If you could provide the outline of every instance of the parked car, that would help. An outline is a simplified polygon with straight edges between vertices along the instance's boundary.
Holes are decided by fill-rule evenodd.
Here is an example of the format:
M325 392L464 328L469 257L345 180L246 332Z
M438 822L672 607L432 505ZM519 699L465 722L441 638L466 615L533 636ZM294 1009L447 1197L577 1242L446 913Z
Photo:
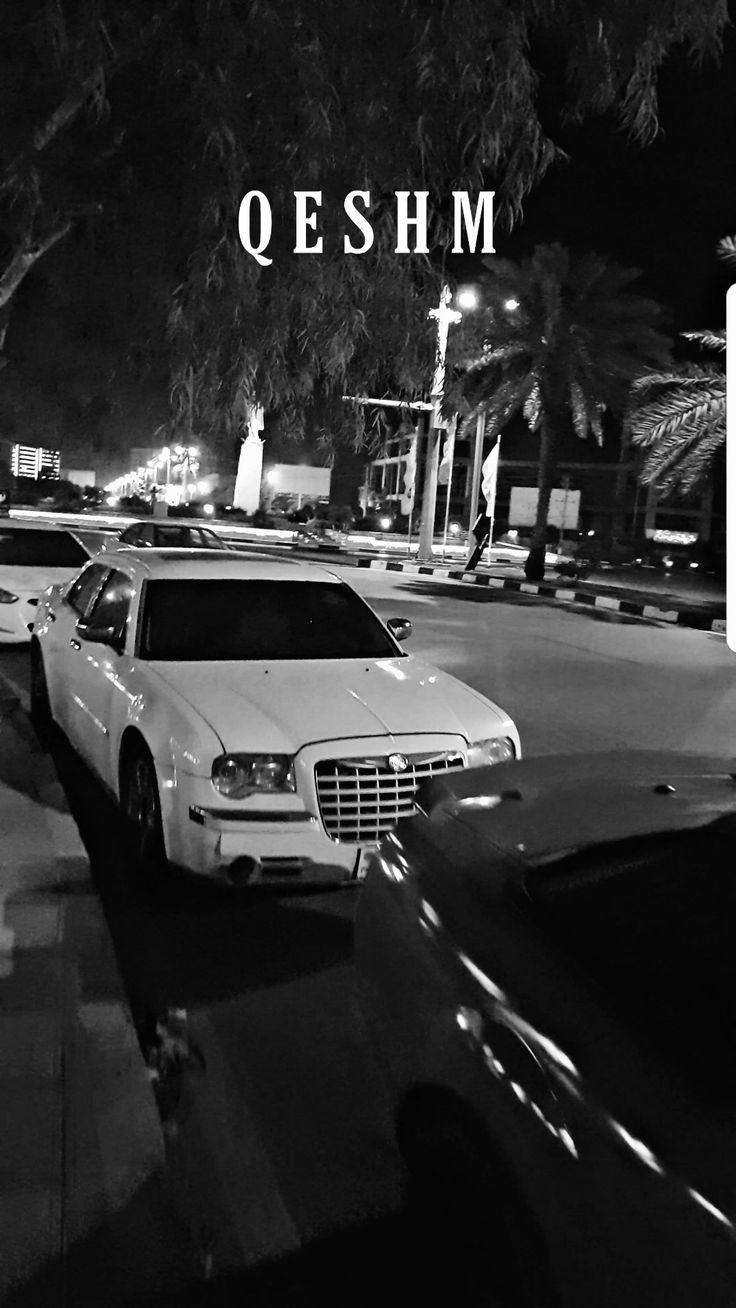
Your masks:
M33 712L39 721L50 715L121 803L139 861L153 868L164 861L238 883L264 878L341 880L361 877L363 853L412 808L417 784L436 773L507 759L520 753L518 730L505 712L458 680L400 649L412 625L402 618L384 624L351 587L326 570L293 561L256 561L237 554L133 550L98 555L69 586L48 596L38 613L31 650Z
M361 999L388 1074L398 1138L409 1172L408 1200L423 1238L416 1258L455 1282L454 1303L486 1302L489 1286L504 1304L579 1308L726 1307L736 1302L736 1063L733 1057L736 981L735 778L724 761L623 753L614 756L546 757L433 780L416 798L420 814L385 837L372 857L357 912L356 955Z
M39 597L50 585L69 581L89 559L92 552L74 532L51 524L4 517L0 526L0 643L29 642L31 627L36 616Z
M229 550L233 548L228 544L211 528L173 522L169 520L159 521L150 519L131 524L122 531L117 538L107 542L104 548L108 550L116 550L122 547L175 549L173 548Z

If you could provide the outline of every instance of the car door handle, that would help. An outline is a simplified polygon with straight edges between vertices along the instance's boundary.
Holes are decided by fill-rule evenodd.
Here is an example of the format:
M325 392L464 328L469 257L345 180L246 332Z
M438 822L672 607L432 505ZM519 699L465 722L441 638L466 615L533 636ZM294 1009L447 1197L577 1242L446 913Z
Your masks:
M72 648L76 650L81 650L81 644L76 638L71 638L69 643Z

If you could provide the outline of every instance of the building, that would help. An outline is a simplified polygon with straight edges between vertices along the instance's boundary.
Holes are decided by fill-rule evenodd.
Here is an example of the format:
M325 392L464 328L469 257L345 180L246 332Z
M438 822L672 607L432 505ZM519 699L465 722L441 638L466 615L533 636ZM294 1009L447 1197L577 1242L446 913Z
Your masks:
M34 479L45 478L59 480L61 470L60 451L39 447L17 444L13 444L11 454L11 469L14 476Z
M562 491L580 491L579 531L607 538L633 539L654 538L655 532L682 533L705 542L723 532L725 520L718 494L714 505L713 486L684 498L678 495L665 500L639 482L636 457L630 449L622 455L619 429L611 422L600 447L592 438L582 442L572 431L559 452L556 486ZM511 529L528 532L526 523L512 521L511 494L513 487L536 488L538 473L538 438L522 420L517 420L502 434L496 492L494 538ZM402 504L413 439L411 432L403 431L387 435L366 468L360 501L369 507L380 505L408 525ZM442 533L446 520L470 527L470 501L474 439L455 440L452 476L449 485L438 485L435 531ZM421 507L424 476L424 439L419 439L412 524L415 528ZM483 453L484 460L490 450L492 441L486 437ZM479 513L485 509L485 501L481 493Z

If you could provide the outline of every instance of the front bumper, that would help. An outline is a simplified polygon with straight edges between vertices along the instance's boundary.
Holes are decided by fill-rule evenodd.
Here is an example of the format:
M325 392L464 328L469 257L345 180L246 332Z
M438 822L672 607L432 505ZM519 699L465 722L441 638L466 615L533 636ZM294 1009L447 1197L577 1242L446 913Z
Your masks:
M358 842L329 837L321 819L315 780L315 767L321 760L347 757L364 758L395 751L407 754L451 752L467 757L467 745L462 737L442 735L365 738L322 742L304 747L295 758L297 793L278 795L254 795L239 801L229 801L216 793L209 779L171 772L160 774L160 795L167 855L172 863L218 880L236 883L343 884L361 880L366 856L379 842L369 837Z
M304 882L332 884L356 881L362 869L363 847L335 843L327 837L319 820L299 810L252 812L246 819L215 806L190 805L188 812L188 844L190 850L198 849L199 870L234 884L274 883L291 884Z

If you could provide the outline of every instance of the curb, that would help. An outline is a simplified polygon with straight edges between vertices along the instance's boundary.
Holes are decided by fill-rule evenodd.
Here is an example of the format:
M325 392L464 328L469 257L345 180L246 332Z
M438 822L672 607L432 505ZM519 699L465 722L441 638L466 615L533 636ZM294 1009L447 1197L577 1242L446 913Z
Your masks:
M26 715L25 695L0 675L0 698L5 726L12 732L13 758L31 755L35 794L27 792L28 803L37 811L36 825L25 838L34 869L21 894L34 912L45 902L57 925L44 946L58 978L58 988L43 1000L57 1032L53 1094L59 1106L59 1192L49 1195L57 1220L47 1230L46 1257L66 1263L75 1244L125 1207L148 1179L163 1169L165 1157L164 1139L151 1082L139 1045L103 908L90 877L89 861L50 755L43 750ZM30 1261L43 1254L39 1229L37 1247L26 1250ZM29 997L32 1013L39 997ZM23 973L21 954L16 971Z
M652 603L639 602L548 583L534 583L455 569L445 566L423 565L389 560L359 559L354 566L393 572L405 572L413 575L433 576L488 588L538 596L542 599L552 599L589 608L597 608L654 621L721 634L726 632L726 619L713 616L712 612L698 607L679 605L662 608Z

